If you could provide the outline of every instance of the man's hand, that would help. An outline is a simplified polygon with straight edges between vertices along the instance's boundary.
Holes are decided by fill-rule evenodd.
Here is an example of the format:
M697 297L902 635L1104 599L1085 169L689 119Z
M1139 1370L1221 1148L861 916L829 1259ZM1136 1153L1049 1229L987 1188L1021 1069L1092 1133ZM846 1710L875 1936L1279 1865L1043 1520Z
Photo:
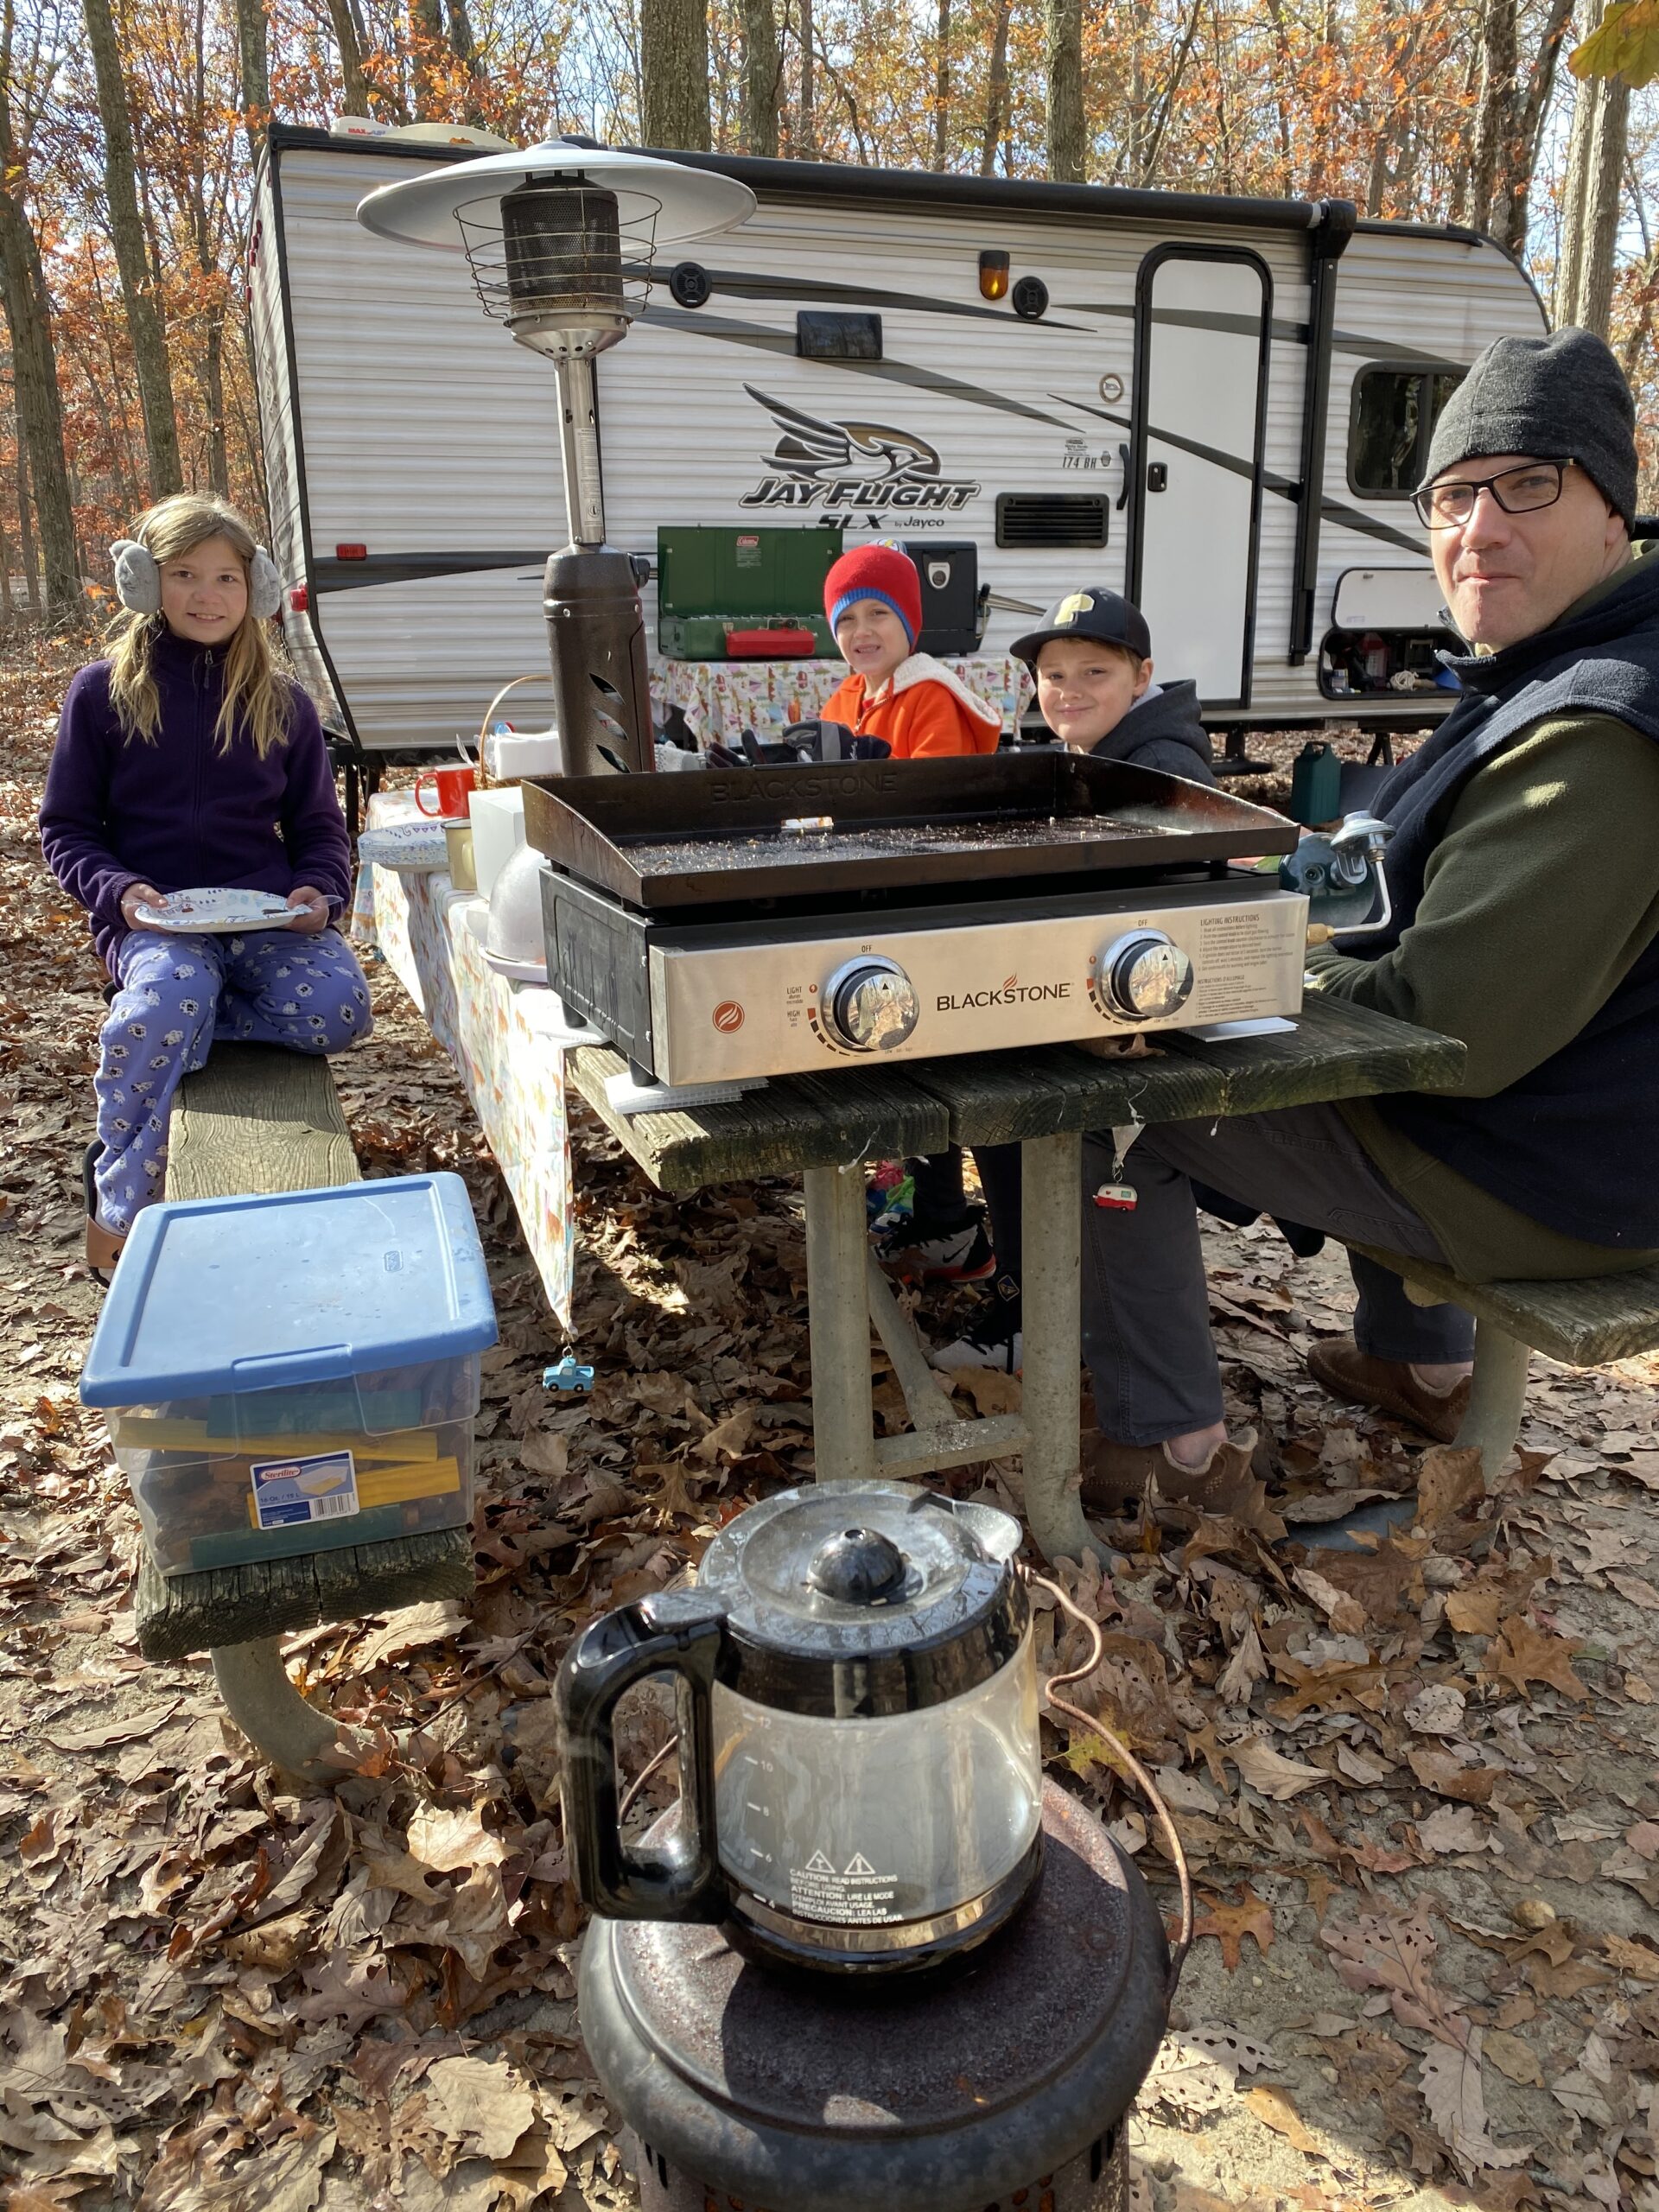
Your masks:
M290 933L308 935L320 933L327 927L329 917L328 901L321 892L312 886L296 887L288 896L288 906L295 911L295 918L287 925Z
M137 930L143 926L137 918L134 909L141 904L155 906L161 903L161 895L154 887L145 882L131 884L121 896L119 910L123 919L130 929Z

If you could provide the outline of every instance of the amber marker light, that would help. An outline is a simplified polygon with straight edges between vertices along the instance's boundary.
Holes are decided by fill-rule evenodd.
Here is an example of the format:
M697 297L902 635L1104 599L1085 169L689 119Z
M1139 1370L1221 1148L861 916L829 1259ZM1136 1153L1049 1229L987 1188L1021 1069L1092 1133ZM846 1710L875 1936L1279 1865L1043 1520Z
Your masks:
M979 288L982 296L989 301L1001 301L1008 293L1010 279L1010 255L1006 251L988 250L981 252L978 258Z

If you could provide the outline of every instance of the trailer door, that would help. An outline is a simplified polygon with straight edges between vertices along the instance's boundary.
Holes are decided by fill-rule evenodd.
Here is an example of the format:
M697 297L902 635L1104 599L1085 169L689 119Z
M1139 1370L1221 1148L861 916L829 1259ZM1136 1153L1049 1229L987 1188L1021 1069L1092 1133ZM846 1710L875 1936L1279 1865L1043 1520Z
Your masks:
M1159 675L1194 680L1205 707L1247 706L1254 626L1272 282L1265 264L1249 251L1185 245L1160 246L1141 263L1138 278L1132 483L1135 486L1128 590L1149 621Z

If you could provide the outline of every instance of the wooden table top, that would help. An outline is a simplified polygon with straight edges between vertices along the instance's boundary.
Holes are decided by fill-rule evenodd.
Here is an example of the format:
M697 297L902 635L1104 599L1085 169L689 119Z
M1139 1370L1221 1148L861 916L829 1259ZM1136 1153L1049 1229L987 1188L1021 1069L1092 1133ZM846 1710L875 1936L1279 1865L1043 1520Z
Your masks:
M779 1079L732 1103L628 1116L608 1107L604 1084L627 1064L610 1047L580 1047L566 1056L569 1079L662 1191L682 1194L716 1183L841 1165L862 1158L899 1158L939 1152L949 1143L988 1144L1122 1125L1236 1115L1367 1095L1456 1088L1465 1053L1460 1042L1310 991L1293 1033L1207 1043L1177 1033L1157 1039L1148 1058L1103 1059L1068 1045L874 1066L865 1064Z

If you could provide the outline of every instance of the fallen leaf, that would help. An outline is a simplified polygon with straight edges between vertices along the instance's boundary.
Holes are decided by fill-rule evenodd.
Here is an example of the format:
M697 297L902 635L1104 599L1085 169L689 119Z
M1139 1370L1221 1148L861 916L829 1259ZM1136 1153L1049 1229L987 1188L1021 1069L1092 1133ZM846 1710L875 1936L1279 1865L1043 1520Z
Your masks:
M442 2059L431 2066L424 2078L429 2116L467 2152L494 2160L504 2160L538 2117L535 2094L505 2060L490 2062L476 2056Z
M1620 1596L1645 1612L1659 1615L1659 1589L1639 1575L1615 1568L1609 1571L1607 1579Z
M1538 2056L1530 2044L1502 2029L1493 2028L1483 2031L1483 2057L1491 2062L1506 2078L1524 2087L1541 2086L1543 2076Z
M1493 1674L1526 1694L1529 1682L1541 1681L1574 1700L1582 1700L1590 1695L1586 1686L1573 1671L1572 1661L1575 1647L1569 1640L1537 1629L1518 1615L1503 1624Z
M1224 1706L1247 1706L1254 1683L1266 1678L1270 1669L1254 1624L1247 1623L1217 1683L1217 1694Z
M1465 1694L1448 1683L1432 1683L1420 1689L1404 1708L1403 1717L1408 1726L1419 1733L1439 1735L1460 1734L1465 1728Z
M1285 1802L1311 1787L1328 1784L1330 1777L1321 1770L1295 1762L1277 1751L1260 1738L1252 1736L1224 1747L1224 1756L1234 1761L1245 1783L1276 1802Z
M507 1845L498 1836L485 1828L478 1808L444 1810L429 1804L419 1807L408 1822L408 1849L410 1856L439 1872L463 1872L481 1866L498 1866L511 1855Z
M1294 2149L1308 2155L1320 2155L1320 2145L1306 2128L1286 2093L1274 2087L1264 2085L1244 2091L1242 2101L1263 2124L1286 2139Z
M1424 1745L1412 1745L1407 1751L1408 1762L1419 1783L1441 1795L1471 1804L1488 1804L1503 1771L1502 1768L1461 1764L1451 1752Z
M1479 1449L1437 1445L1427 1452L1419 1465L1417 1485L1417 1525L1432 1533L1467 1503L1484 1496L1485 1489Z
M410 1652L457 1637L472 1626L465 1611L454 1599L418 1603L393 1611L381 1625L368 1630L353 1651L353 1664L364 1673L404 1656Z
M972 1399L977 1414L982 1417L1020 1411L1022 1402L1021 1377L988 1368L969 1368L957 1370L953 1387L966 1391Z
M63 1752L99 1750L146 1738L156 1732L177 1710L180 1700L175 1698L145 1707L125 1718L113 1718L82 1727L47 1726L41 1732L47 1741Z
M1603 1948L1610 1962L1617 1971L1644 1982L1659 1982L1659 1953L1647 1944L1614 1933L1609 1933L1603 1937Z
M1363 1608L1355 1598L1343 1592L1313 1569L1304 1567L1294 1569L1291 1580L1309 1598L1338 1634L1360 1635L1367 1623Z
M1236 1970L1241 1961L1243 1936L1250 1936L1259 1953L1265 1955L1274 1939L1272 1910L1246 1884L1236 1904L1217 1899L1207 1905L1194 1926L1194 1940L1214 1936L1220 1943L1224 1967L1230 1973Z
M1435 2040L1421 2058L1420 2089L1432 2120L1466 2178L1471 2178L1478 2168L1499 2168L1522 2165L1531 2158L1533 2145L1505 2148L1496 2144L1489 2133L1481 2077L1481 2030L1471 2026L1464 2049Z
M565 1433L536 1430L527 1434L519 1445L518 1456L520 1466L528 1473L554 1478L563 1478L569 1471L569 1439Z
M743 1456L755 1425L755 1408L747 1405L737 1409L713 1427L692 1447L691 1457L711 1467L722 1459L729 1463Z
M1428 1897L1419 1896L1409 1916L1381 1913L1365 1914L1342 1923L1326 1923L1320 1929L1320 1941L1332 1955L1340 1980L1351 1989L1386 1992L1391 2012L1402 2025L1416 2028L1460 2044L1470 2030L1466 2019L1450 2010L1433 1979L1432 1966L1437 1942L1428 1923Z
M1488 1836L1479 1827L1472 1806L1466 1804L1455 1807L1443 1806L1418 1825L1419 1839L1427 1849L1439 1854L1478 1853L1487 1849Z

